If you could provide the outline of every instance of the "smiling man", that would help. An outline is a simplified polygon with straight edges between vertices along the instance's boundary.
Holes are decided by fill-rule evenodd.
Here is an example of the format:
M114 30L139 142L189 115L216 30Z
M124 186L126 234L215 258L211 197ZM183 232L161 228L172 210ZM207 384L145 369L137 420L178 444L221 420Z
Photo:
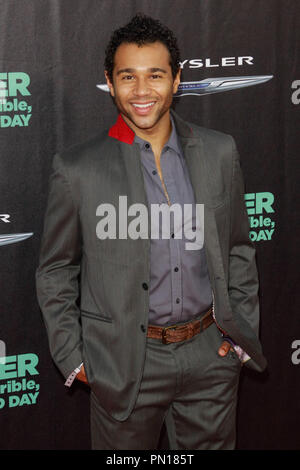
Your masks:
M106 49L105 77L119 114L116 124L93 140L69 149L54 158L37 279L37 294L47 328L52 357L70 386L75 378L86 383L91 388L91 433L93 449L156 449L162 426L165 422L171 449L233 449L235 445L235 423L238 382L242 364L261 372L267 366L258 337L259 313L257 292L258 286L254 249L250 239L238 154L232 137L183 121L170 107L180 81L179 50L173 33L158 21L138 14L125 26L114 32ZM96 235L100 205L116 206L120 197L125 197L130 209L127 214L135 215L137 205L150 209L154 205L167 208L204 205L204 219L199 221L194 210L188 222L204 233L204 243L191 250L187 249L185 236L179 237L175 220L170 217L170 234L166 238L164 228L160 228L160 237L148 237L144 226L139 237ZM119 211L118 228L125 214Z
M122 43L116 51L114 60L115 66L113 72L109 71L105 73L110 92L115 99L116 105L124 120L133 131L145 139L151 139L151 143L155 142L158 149L165 144L171 133L170 110L173 99L173 95L177 90L180 80L180 68L173 77L170 61L170 54L167 48L163 43L157 41L150 44L139 45L134 43ZM128 68L128 64L133 65ZM150 66L155 63L155 67Z

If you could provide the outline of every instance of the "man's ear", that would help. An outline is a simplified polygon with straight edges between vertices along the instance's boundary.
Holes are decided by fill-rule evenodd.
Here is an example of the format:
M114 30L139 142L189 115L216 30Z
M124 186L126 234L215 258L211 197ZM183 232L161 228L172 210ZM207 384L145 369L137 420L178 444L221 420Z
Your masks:
M105 75L106 81L110 91L111 96L114 97L114 95L115 97L113 84L109 77L108 73L105 69Z
M173 94L175 94L177 92L179 84L180 84L181 74L181 69L180 67L174 79L173 84Z

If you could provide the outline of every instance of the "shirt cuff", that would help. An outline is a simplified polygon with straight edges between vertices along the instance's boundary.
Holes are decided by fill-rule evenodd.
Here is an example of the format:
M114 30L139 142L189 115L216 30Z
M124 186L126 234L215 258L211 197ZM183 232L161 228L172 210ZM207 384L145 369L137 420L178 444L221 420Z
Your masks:
M68 377L65 383L64 384L65 386L70 387L75 379L77 375L80 371L80 369L83 364L83 361L78 367L74 369L74 370Z
M236 345L236 344L230 337L223 335L223 339L231 344L241 362L244 363L251 359L251 358L240 346Z

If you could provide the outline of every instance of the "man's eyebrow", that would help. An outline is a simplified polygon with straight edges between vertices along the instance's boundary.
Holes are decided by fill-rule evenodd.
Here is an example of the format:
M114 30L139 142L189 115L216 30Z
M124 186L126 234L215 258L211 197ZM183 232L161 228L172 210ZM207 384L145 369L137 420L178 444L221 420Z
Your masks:
M161 68L155 67L157 68L151 68L150 71L152 73L158 72L167 73L167 71Z
M126 68L124 69L120 69L117 73L117 75L124 73L133 73L134 71L135 70L130 68Z
M117 71L117 75L119 75L123 73L134 73L135 71L135 69L131 68L124 68L126 69L121 69ZM164 69L157 67L153 67L147 70L152 73L160 72L162 73L166 73L168 72Z

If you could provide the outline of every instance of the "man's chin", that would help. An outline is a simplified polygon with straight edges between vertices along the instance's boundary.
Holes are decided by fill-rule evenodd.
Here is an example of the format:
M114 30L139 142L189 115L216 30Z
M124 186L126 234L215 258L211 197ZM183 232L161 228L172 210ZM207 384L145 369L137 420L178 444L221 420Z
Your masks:
M125 114L125 116L123 113L123 118L125 118L125 120L130 127L134 126L135 128L143 130L150 130L154 128L157 124L161 118L161 116L157 117L137 117Z

